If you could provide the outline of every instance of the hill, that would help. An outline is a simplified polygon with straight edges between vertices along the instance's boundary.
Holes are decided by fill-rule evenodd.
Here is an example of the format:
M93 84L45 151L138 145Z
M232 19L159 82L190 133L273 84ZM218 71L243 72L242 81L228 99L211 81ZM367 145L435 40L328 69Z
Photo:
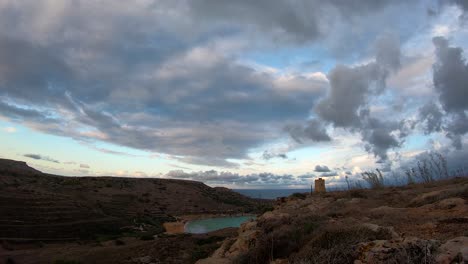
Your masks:
M126 233L158 234L162 232L162 222L173 221L178 217L184 215L234 214L260 211L265 201L251 199L225 188L212 188L200 182L183 180L144 178L94 177L68 177L45 174L30 167L24 162L0 159L0 241L70 241L92 239L102 236Z

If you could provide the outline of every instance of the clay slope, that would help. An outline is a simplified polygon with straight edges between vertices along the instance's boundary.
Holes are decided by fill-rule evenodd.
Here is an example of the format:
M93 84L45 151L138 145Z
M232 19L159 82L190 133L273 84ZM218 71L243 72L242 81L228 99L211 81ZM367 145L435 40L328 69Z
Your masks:
M43 241L84 239L93 238L100 235L139 231L149 231L153 234L162 231L161 223L172 220L179 215L194 214L209 214L254 212L261 207L262 202L248 198L224 188L212 188L200 182L179 180L140 178L92 177L67 177L44 174L32 168L28 167L26 163L8 160L0 160L0 240L38 240Z
M274 210L264 214L256 220L242 225L236 238L228 240L208 259L200 260L198 264L218 263L296 263L300 264L315 263L468 263L468 178L464 177L424 184L413 185L402 187L391 187L375 190L364 189L329 193L322 195L298 194L279 201Z

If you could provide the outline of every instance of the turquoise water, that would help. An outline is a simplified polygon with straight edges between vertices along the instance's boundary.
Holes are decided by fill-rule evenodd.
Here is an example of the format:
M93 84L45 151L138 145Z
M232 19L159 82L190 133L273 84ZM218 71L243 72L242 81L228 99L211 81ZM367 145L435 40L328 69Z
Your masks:
M243 223L256 217L252 216L237 216L235 217L229 217L211 218L191 221L187 222L185 226L185 232L190 233L196 234L205 233L225 228L230 227L239 227Z

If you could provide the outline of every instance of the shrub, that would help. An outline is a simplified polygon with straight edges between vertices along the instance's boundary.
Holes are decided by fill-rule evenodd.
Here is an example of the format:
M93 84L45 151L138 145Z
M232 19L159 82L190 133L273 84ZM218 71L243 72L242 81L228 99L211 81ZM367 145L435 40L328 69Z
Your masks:
M140 240L148 241L150 240L154 240L154 236L151 234L145 234L141 236L140 235Z
M303 193L293 193L291 196L291 197L300 199L304 200L306 197L307 196Z
M377 173L369 171L362 173L363 179L369 184L371 188L376 189L384 187L384 178L380 170L378 169L376 169Z
M212 251L216 249L216 247L204 247L198 246L192 251L191 256L193 263L200 259L208 258Z
M349 194L351 198L367 198L367 196L364 192L363 190L359 189L354 189L349 191Z
M118 246L125 245L125 242L119 239L116 239L114 243L116 243L114 244Z
M58 259L60 260L56 260L55 259L54 264L81 264L81 262L73 260L66 260Z
M219 236L211 236L206 238L202 238L200 239L195 241L196 244L199 245L211 244L214 243L224 240L224 238Z
M254 246L245 254L238 257L234 260L234 263L267 263L273 259L282 258L288 258L293 252L297 252L317 231L325 218L311 214L307 214L305 215L299 215L289 218L269 219L258 223L261 233L257 239Z
M354 248L358 243L382 239L387 239L391 238L391 234L385 229L380 229L376 232L369 229L357 226L352 227L332 228L324 230L313 238L306 246L302 247L301 251L290 257L290 263L351 263L357 258Z

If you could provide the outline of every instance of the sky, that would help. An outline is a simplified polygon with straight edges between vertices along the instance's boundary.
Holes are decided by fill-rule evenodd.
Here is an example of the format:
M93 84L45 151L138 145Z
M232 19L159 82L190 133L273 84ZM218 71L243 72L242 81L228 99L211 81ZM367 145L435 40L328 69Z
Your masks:
M293 1L259 0L147 0L125 1L103 0L0 0L0 157L25 161L31 166L45 172L69 176L102 176L151 177L198 180L210 185L237 188L306 188L316 177L324 177L330 185L342 185L346 177L358 181L363 171L378 168L387 174L400 174L424 154L437 151L447 158L451 169L464 168L468 159L468 66L465 52L468 48L468 0L384 1L297 0Z

